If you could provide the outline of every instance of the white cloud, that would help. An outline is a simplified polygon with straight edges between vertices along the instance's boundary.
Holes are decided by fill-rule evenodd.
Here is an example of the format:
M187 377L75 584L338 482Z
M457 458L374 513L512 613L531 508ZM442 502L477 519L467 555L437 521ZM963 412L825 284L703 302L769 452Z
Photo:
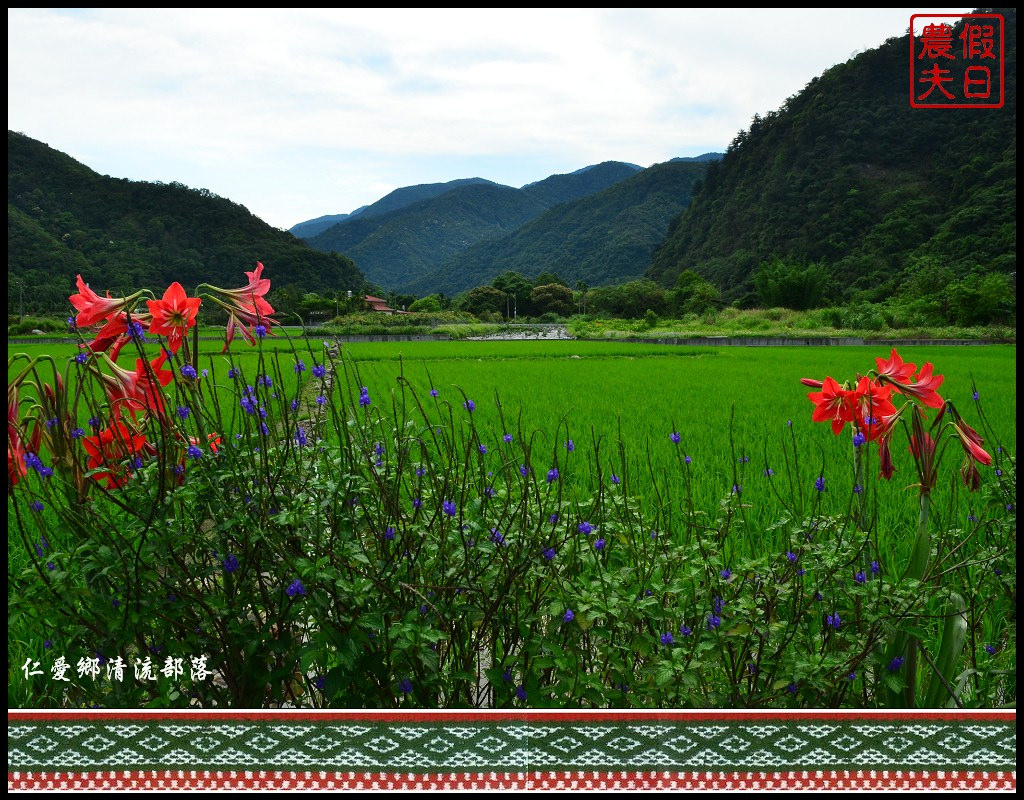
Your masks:
M710 9L699 11L672 9L60 9L8 10L9 127L36 138L103 173L143 180L177 180L231 198L278 227L370 203L397 186L477 175L514 186L611 158L642 164L724 148L753 115L776 108L825 69L906 30L913 9Z

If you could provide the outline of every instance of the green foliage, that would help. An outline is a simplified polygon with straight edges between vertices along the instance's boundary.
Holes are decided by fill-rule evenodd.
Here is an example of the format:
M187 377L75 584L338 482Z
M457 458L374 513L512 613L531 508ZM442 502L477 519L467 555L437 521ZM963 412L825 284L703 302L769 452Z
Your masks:
M563 284L553 283L545 285L539 285L533 289L530 295L530 304L535 314L554 314L560 316L568 316L572 314L575 306L573 293L571 289Z
M411 312L438 312L442 310L442 305L439 294L433 294L415 301L407 308Z
M461 309L475 315L479 316L484 313L488 313L504 315L506 308L507 294L491 286L476 287L464 297L461 303Z
M786 262L774 255L771 260L762 263L754 274L753 282L763 305L770 307L782 307L797 310L805 310L820 306L825 295L829 277L828 272L822 264L803 265Z

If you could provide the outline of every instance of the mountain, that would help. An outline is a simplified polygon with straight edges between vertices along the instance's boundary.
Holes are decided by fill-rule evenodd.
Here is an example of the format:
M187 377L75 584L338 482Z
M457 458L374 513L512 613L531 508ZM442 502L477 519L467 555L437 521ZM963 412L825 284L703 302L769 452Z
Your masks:
M600 191L636 174L637 167L619 162L605 162L565 175L555 175L518 189L477 178L398 189L371 205L357 216L352 216L307 240L310 246L325 252L343 253L354 260L370 281L391 289L419 281L457 254L482 241L501 237L553 207ZM425 198L412 202L405 201L425 194Z
M1011 285L1016 270L1015 87L1015 9L1001 9L1006 21L1005 107L998 109L911 108L908 90L908 36L893 38L816 77L777 111L759 117L733 141L721 162L710 164L704 184L654 256L648 276L669 287L688 268L719 286L725 299L749 306L760 300L755 278L780 270L791 273L817 264L829 279L825 300L875 302L897 294L938 297L952 282L997 272Z
M309 238L352 216L352 214L337 214L323 216L296 224L287 230L298 238Z
M669 160L672 162L706 162L719 161L724 157L724 153L714 152L710 152L694 157L677 157Z
M202 189L191 189L183 185L140 182L100 175L65 154L23 134L8 131L8 286L32 287L25 297L27 310L34 312L66 311L78 272L96 288L116 295L144 288L161 291L176 280L191 291L201 281L228 288L244 284L244 270L252 270L258 260L264 263L275 290L290 285L298 291L317 292L341 288L361 291L368 287L364 277L349 258L315 251L288 233L268 225L241 206ZM19 295L9 290L9 303Z
M614 283L640 277L650 265L653 252L664 239L671 221L686 207L708 168L704 162L665 162L640 171L604 190L552 208L503 237L479 243L444 263L435 271L405 285L400 289L419 295L440 292L450 295L488 282L506 271L516 271L529 279L546 271L557 274L572 285L581 280L592 286Z
M456 253L483 239L497 237L521 225L544 211L546 206L521 190L492 183L474 183L453 189L438 197L423 200L387 213L368 217L365 213L340 223L307 241L310 246L321 251L343 253L354 260L370 281L390 289L417 279Z
M456 188L479 184L485 184L493 186L499 185L494 182L478 177L458 179L442 183L422 184L404 187L394 190L379 200L355 212L351 216L358 214L364 218L382 216L418 203L447 193Z
M523 186L522 190L549 207L575 200L602 190L632 176L643 168L636 165L613 161L609 161L583 168L572 173L553 175L543 180Z

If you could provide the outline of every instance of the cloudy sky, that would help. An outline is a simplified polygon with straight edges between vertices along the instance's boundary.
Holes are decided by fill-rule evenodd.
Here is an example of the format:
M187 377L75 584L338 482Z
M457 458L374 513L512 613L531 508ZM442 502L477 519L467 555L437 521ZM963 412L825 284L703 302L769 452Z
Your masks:
M401 186L479 176L514 187L610 159L648 165L673 158L723 150L754 114L775 109L828 67L905 32L916 9L340 9L22 9L8 9L8 127L52 146L104 175L201 187L241 204L270 224L283 229L321 215L350 212ZM966 13L969 9L925 9L931 12Z

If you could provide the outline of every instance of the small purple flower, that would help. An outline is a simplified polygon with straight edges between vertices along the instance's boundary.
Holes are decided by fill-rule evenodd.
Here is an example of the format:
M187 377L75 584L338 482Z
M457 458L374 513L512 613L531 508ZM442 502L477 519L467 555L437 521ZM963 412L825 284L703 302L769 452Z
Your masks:
M306 370L306 366L303 360L300 359L293 367L295 373L298 374Z
M238 570L240 565L237 557L233 554L228 554L225 559L222 560L222 564L225 572L232 573Z
M478 448L479 452L483 455L487 453L487 446L482 443L477 446L479 447Z
M75 427L71 432L71 438L76 439L82 438L85 434L84 429L80 427Z
M421 498L417 497L413 499L412 505L414 509L418 510L422 507L423 503Z
M567 623L572 622L575 616L571 609L567 609L563 616L563 621Z
M763 475L767 477L772 477L774 473L772 469L768 468L763 471Z
M975 389L972 394L972 399L976 402L979 398L979 392Z
M660 640L661 644L666 646L670 646L674 644L674 635L670 632L665 632L660 636Z
M519 471L522 477L526 478L528 475L528 469L525 465L521 465L519 469Z
M854 433L852 439L853 447L858 448L865 443L866 439L865 435L859 431Z
M46 649L51 649L53 646L53 641L50 639L46 639L43 644L45 650Z
M721 625L721 617L713 613L709 615L706 625L706 629L709 631L713 630L717 628Z
M177 464L174 469L175 473L179 476L184 475L186 470L183 464Z
M797 577L801 577L805 574L805 570L803 568L799 568L796 573Z
M502 680L508 683L512 682L513 678L513 674L511 669L505 669L502 675Z
M190 414L190 409L186 406L178 406L176 412L180 419L184 420L188 418Z
M51 561L47 562L46 566L49 571L55 571L56 569L56 565Z
M385 529L384 538L387 540L393 540L396 536L394 527L390 527L390 526Z
M619 485L621 482L620 478L616 474L612 473L611 477L611 481L613 485Z
M670 435L670 439L673 443L678 444L681 442L681 435L677 432L672 432Z
M69 329L75 329L76 325L76 320L72 317L68 317L67 322Z
M417 477L421 477L425 476L426 472L426 468L424 467L420 467L415 470L415 474Z
M51 429L57 425L58 421L56 417L45 420L45 425L47 429Z
M984 647L985 651L990 655L995 655L996 649L992 644L986 644Z
M191 459L197 460L202 457L203 454L201 449L194 445L190 445L187 449L187 454Z
M313 376L317 378L321 378L325 377L326 369L324 365L319 364L315 364L312 370Z
M787 551L786 556L787 560L791 563L795 563L798 558L796 554L790 551Z
M788 692L794 695L798 690L798 685L795 683L791 683L786 687Z
M549 484L553 482L559 478L559 472L557 468L558 467L554 467L548 471L547 476L547 481Z
M855 583L862 584L866 582L866 575L864 571L858 571L854 577Z
M873 575L877 575L882 570L878 561L873 560L870 565L870 570Z
M787 420L787 426L791 428L793 424L792 421L793 420Z
M323 406L327 401L326 397L323 395L318 395L316 398L316 402L319 406Z
M553 548L549 547L543 551L543 555L546 560L549 561L553 560L556 556L556 552Z
M96 417L92 417L88 420L88 424L94 429L98 429L101 425L101 420Z
M573 440L569 439L564 445L568 452L574 452L575 446Z
M606 543L604 538L598 538L594 543L595 550L600 551L604 549Z
M33 501L30 505L31 509L36 512L40 512L44 509L44 505L41 501Z
M505 433L503 436L503 441L506 443L511 443L513 440L513 435L509 433Z
M593 526L587 521L583 521L578 525L578 529L581 534L588 535L594 530Z
M240 374L239 370L238 370L233 367L230 367L227 373L227 377L230 379L236 379Z
M491 528L491 532L490 541L497 545L502 545L504 542L504 537L497 528Z
M559 520L559 513L554 513L549 516L549 524L555 525Z
M286 593L290 598L299 595L305 596L306 591L304 586L299 579L295 579L286 589Z
M450 516L454 516L457 512L457 508L455 502L448 500L444 500L442 506L443 510L446 515Z
M484 495L488 497L493 497L495 494L495 489L492 487L486 487L484 490Z
M689 637L692 633L692 629L684 623L680 625L679 630L680 634L684 637Z
M267 335L267 327L261 324L259 324L254 327L254 332L256 336L262 339Z
M399 682L399 687L400 691L404 694L410 694L413 690L413 685L410 679L404 678Z
M825 491L825 480L823 476L819 476L815 481L814 486L819 493Z
M325 676L319 675L314 678L312 682L315 688L320 691L323 691L325 686Z
M732 574L730 568L726 568L720 571L720 575L722 579L728 581Z
M369 396L368 388L364 386L360 388L360 392L359 405L362 407L366 407L371 404L371 400ZM318 400L319 403L319 397Z
M891 662L887 666L887 670L895 672L903 665L904 659L901 655L893 658Z
M688 465L691 464L692 458L688 455L687 454L684 458L684 463Z
M838 630L841 625L841 620L837 611L834 613L826 616L826 626Z
M194 379L197 377L197 373L194 367L189 364L185 364L180 368L180 372L183 377L190 379Z
M847 676L847 680L851 682L855 681L857 677L857 673L855 671L851 671Z
M475 410L475 404L473 400L467 399L463 404L464 408L471 413Z
M88 359L88 354L83 352L75 356L75 361L79 364L83 364L87 363Z
M527 693L524 687L521 685L516 688L515 693L518 700L525 702L527 699Z
M296 432L295 437L297 444L301 447L307 445L308 441L307 435L302 426L298 427Z
M713 610L715 614L720 614L724 608L724 600L719 596L713 597Z
M429 393L431 397L436 398L440 395L437 389L433 388L432 388Z

